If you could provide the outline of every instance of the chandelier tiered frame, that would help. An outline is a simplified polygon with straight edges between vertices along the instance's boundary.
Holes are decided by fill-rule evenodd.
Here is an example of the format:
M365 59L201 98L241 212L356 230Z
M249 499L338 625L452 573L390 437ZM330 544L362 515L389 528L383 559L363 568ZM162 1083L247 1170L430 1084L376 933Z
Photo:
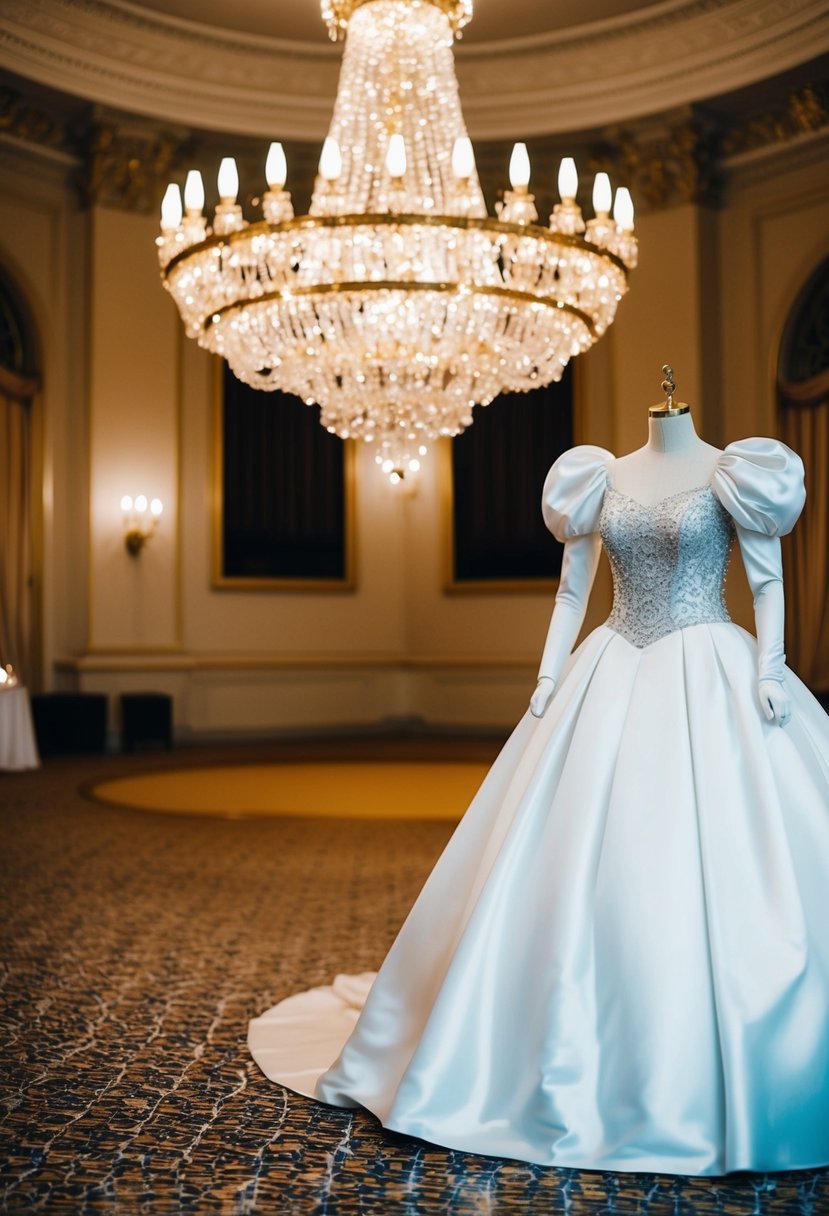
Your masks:
M279 389L321 406L321 421L333 434L375 443L378 461L395 481L417 466L430 441L471 425L473 405L485 405L500 393L529 390L559 379L570 358L588 348L612 322L637 253L629 194L618 190L612 218L610 182L599 173L594 191L595 218L585 223L575 197L578 183L572 160L563 161L559 177L561 201L544 227L528 190L530 171L525 146L517 144L510 165L510 184L496 218L487 214L461 112L451 52L452 31L469 18L470 0L323 0L323 12L335 33L350 28L331 132L324 146L309 215L294 217L281 145L270 147L262 221L247 223L236 201L238 179L233 162L223 162L212 232L204 219L201 179L189 174L183 208L177 185L167 189L158 244L163 281L176 303L190 337L227 360L236 377L258 389Z

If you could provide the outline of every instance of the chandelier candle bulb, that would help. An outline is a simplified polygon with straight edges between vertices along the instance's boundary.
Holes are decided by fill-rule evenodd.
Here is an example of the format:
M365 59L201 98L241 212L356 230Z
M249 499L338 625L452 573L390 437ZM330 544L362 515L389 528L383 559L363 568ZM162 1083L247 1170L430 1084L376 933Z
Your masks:
M190 170L187 174L184 190L184 204L189 217L201 215L205 201L205 194L202 176L198 170Z
M613 217L615 222L617 231L610 243L612 250L624 263L632 268L636 266L638 258L638 242L633 234L634 220L634 209L632 200L628 188L620 187L616 192Z
M338 180L342 171L342 158L339 145L336 139L331 136L327 136L324 142L319 163L319 173L327 182L332 183Z
M586 239L596 247L609 250L615 254L618 243L617 225L610 218L610 211L613 199L612 189L608 173L600 172L595 175L593 191L593 205L596 216L586 224Z
M263 196L262 201L263 214L266 221L273 224L282 223L293 218L293 208L290 195L284 188L287 175L287 162L282 144L278 142L271 142L266 160L265 173L268 189Z
M600 172L595 175L593 191L593 208L597 217L608 215L611 209L612 197L612 190L609 175L605 172Z
M266 160L265 174L269 189L274 192L281 192L284 188L287 175L287 166L285 154L281 142L272 142L270 146Z
M461 136L455 140L452 153L452 167L453 175L460 181L466 181L471 177L475 169L474 153L472 143L469 137Z
M529 158L526 143L515 143L509 165L509 176L512 189L519 193L527 190L531 175Z
M561 160L558 175L558 185L561 202L556 204L550 218L550 228L554 232L569 236L579 236L584 232L585 226L581 211L576 201L578 189L578 175L574 159L570 156Z
M238 172L235 161L232 157L226 157L221 160L217 182L220 200L215 210L213 229L217 235L229 234L244 228L244 223L241 208L236 202L239 186Z
M558 187L561 200L566 202L575 200L578 190L578 175L574 158L566 157L561 160L558 175Z
M218 174L217 184L221 202L232 204L236 202L239 186L238 170L234 158L230 157L224 157L221 162Z
M164 197L161 201L161 232L174 232L181 222L182 213L181 202L181 190L172 181L164 192Z
M634 211L632 199L629 190L625 187L619 187L616 192L613 213L613 218L623 232L631 232L634 225Z
M505 191L500 217L504 222L526 226L534 223L538 218L533 196L528 189L531 171L527 149L525 143L515 143L509 165L510 190ZM505 243L502 252L507 254L508 261L512 267L510 274L510 284L518 290L519 286L515 273L517 268L511 256L515 249L514 237ZM521 260L525 267L519 278L527 282L532 278L532 273L526 264L526 249L522 248Z
M473 14L471 0L322 0L323 16L337 38L347 34L338 91L307 215L293 216L283 151L274 143L268 151L261 221L248 223L235 200L239 174L222 183L211 231L201 212L177 222L169 202L157 242L163 283L175 300L189 336L226 359L237 378L262 391L285 391L321 408L321 423L330 433L371 443L387 476L407 480L436 438L458 434L472 422L474 405L484 406L500 394L531 390L559 379L569 359L588 349L612 323L637 255L636 238L608 215L612 200L608 182L605 212L585 224L575 197L579 180L568 157L560 172L561 197L546 228L538 223L526 144L516 144L496 217L488 215L462 113L451 41Z

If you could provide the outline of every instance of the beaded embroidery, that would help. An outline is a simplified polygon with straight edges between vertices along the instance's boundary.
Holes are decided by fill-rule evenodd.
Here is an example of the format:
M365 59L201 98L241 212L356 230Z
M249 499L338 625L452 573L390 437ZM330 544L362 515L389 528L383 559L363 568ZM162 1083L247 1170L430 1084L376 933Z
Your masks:
M673 631L698 624L731 621L724 601L724 581L734 535L733 521L708 486L682 491L647 507L608 485L598 527L610 562L614 589L613 608L606 624L636 647L643 648Z

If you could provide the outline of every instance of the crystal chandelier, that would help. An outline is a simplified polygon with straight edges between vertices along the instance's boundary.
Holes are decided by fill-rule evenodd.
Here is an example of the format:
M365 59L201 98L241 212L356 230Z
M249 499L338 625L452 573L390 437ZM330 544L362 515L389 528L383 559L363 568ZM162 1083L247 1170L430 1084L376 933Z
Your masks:
M322 13L333 38L347 35L337 98L307 216L295 216L286 184L286 163L281 144L272 144L267 159L262 221L247 223L237 202L238 176L233 159L223 160L212 230L205 223L203 182L196 170L187 174L183 204L177 184L165 193L158 244L163 284L171 292L190 336L227 360L237 378L259 390L281 389L321 406L321 421L331 433L376 444L376 458L394 482L417 468L430 440L456 434L472 423L472 406L487 404L500 393L532 389L559 379L569 359L588 348L612 322L637 256L630 194L617 189L614 208L608 175L597 174L593 194L594 218L585 222L576 200L578 180L573 159L562 160L558 181L561 199L546 226L537 222L526 146L516 144L510 164L510 184L495 218L488 216L460 106L451 42L471 17L471 0L322 0Z

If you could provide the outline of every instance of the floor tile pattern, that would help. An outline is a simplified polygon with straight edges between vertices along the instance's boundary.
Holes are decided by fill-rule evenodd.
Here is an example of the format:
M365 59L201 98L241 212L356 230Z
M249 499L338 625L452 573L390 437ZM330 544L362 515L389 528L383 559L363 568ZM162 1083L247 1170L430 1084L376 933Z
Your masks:
M40 773L0 776L0 958L0 1211L91 1213L307 1213L312 1216L465 1214L699 1216L819 1216L829 1212L829 1171L709 1181L557 1171L443 1150L386 1132L369 1116L327 1109L271 1085L249 1060L244 1043L247 1019L295 990L329 981L337 971L376 968L452 827L441 822L256 819L231 821L148 814L96 805L77 791L87 781L145 767L182 763L182 752L167 756L54 759ZM339 754L434 754L464 747L466 758L492 757L492 744L343 745ZM260 749L262 758L314 755L314 744ZM226 758L254 763L259 753L236 748ZM200 751L185 759L216 762L217 754Z

